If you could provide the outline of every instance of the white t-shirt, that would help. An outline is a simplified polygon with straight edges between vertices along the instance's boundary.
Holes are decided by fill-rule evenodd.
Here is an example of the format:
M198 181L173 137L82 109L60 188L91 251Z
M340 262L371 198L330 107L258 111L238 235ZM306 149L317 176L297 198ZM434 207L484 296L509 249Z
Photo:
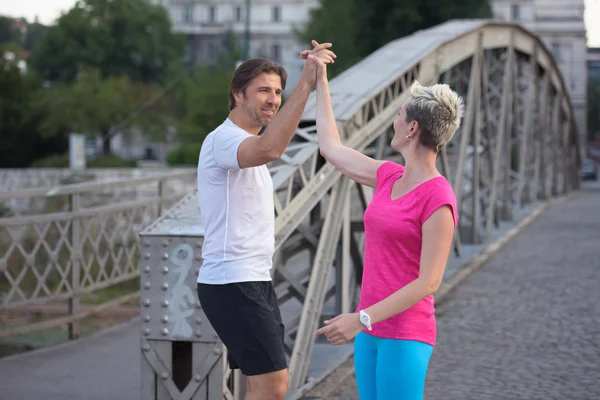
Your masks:
M204 229L204 240L202 250L203 263L200 269L197 281L200 283L221 284L246 281L271 281L270 273L274 251L274 221L273 184L271 176L266 165L241 169L238 164L237 151L241 142L252 135L235 125L229 118L206 137L201 148L198 167L198 195L200 211Z

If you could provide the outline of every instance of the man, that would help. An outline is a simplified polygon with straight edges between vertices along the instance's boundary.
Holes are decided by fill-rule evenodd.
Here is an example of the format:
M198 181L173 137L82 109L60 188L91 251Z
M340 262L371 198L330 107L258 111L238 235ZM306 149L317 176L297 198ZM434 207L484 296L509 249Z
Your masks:
M230 84L229 117L203 140L198 167L198 197L204 229L203 263L198 276L198 296L205 314L228 350L228 361L232 369L239 368L246 377L247 387L246 400L281 400L286 396L288 385L287 363L284 348L284 327L270 275L274 250L274 220L273 183L266 164L280 157L293 137L311 91L316 84L317 58L330 64L336 56L329 50L331 43L317 45L307 56L304 52L301 57L306 59L301 78L280 112L281 98L287 79L286 71L274 62L263 59L250 59L236 69ZM257 134L266 126L261 136Z

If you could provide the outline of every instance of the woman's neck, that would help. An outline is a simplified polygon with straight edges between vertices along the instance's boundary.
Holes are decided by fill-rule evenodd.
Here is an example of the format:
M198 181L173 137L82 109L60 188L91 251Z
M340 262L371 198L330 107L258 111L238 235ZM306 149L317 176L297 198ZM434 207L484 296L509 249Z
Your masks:
M409 181L421 182L440 175L437 169L436 164L437 155L436 152L421 145L415 145L406 154L402 154L405 160L405 170L403 175L406 180Z

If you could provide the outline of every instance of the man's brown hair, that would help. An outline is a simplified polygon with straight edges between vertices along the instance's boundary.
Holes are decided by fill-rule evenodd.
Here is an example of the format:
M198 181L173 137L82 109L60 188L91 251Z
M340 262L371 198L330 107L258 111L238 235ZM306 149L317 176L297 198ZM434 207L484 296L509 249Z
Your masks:
M270 60L258 58L248 60L243 63L236 69L230 82L229 99L229 111L234 110L236 103L233 93L241 91L245 96L245 89L255 77L262 73L271 73L278 74L281 80L282 90L285 90L287 75L286 70L280 65Z

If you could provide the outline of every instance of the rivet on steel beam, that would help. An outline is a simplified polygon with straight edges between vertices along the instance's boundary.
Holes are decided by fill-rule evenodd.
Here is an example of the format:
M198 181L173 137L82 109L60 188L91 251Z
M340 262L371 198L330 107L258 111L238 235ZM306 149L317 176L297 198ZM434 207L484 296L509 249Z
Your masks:
M145 266L144 268L144 272L146 273L150 273L151 269L151 267L149 266Z
M146 289L150 289L151 285L151 283L149 282L145 282L144 287Z
M142 350L146 351L146 352L150 350L150 348L149 344L145 343L147 344L143 344L142 346Z
M213 350L214 354L219 354L221 353L221 349L217 348L216 348Z
M163 328L161 331L161 333L164 337L165 336L169 334L169 330L167 328Z
M199 248L203 247L202 246L202 241L201 243L200 241L196 243L196 247Z
M196 304L196 308L199 309L201 309L202 308L200 303L198 301Z
M167 284L166 282L161 285L162 290L167 290L169 286L168 283Z
M198 383L199 382L202 380L202 377L199 375L195 375L195 379Z
M167 323L168 321L168 316L166 315L162 317L161 320L163 323Z
M168 300L167 300L163 300L162 305L162 306L166 308L167 306L168 308L169 302Z
M169 243L169 242L168 240L164 240L162 243L163 248L164 247L168 247Z
M195 334L197 337L201 337L202 335L202 334L201 330L197 330L196 329Z
M151 304L151 303L150 299L145 299L143 303L145 307L149 307Z
M143 332L146 336L150 335L150 329L146 328L146 330L145 328Z
M165 265L162 269L162 273L165 274L167 274L169 272L169 268L166 266Z
M145 253L144 256L145 259L150 259L151 255L150 253Z
M144 241L144 246L146 247L150 247L150 245L151 245L149 241L145 240L147 241Z
M169 376L167 372L162 372L161 374L161 378L164 380L168 379L168 375Z
M215 339L216 337L216 339L220 337L217 335L219 334L215 333L213 335Z
M168 257L168 253L164 253L162 257L163 260L167 260L169 256Z
M195 322L198 324L201 324L202 323L202 319L203 318L200 317L196 318Z
M151 318L150 315L146 315L144 318L144 322L150 322Z

